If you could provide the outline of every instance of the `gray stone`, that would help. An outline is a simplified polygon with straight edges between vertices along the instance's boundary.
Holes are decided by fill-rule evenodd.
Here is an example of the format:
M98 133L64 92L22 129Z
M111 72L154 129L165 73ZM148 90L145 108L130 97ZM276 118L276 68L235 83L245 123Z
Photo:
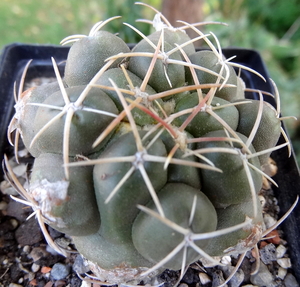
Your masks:
M244 274L243 270L239 269L233 276L228 283L228 286L231 287L239 287L244 280ZM227 278L231 275L234 269L234 267L232 266L223 266L225 267L221 267L226 277Z
M296 279L293 275L289 273L290 274L287 274L284 280L284 283L286 287L299 287L299 285L296 280Z
M267 266L261 262L260 263L260 267L257 273L253 275L250 276L250 280L253 285L260 286L276 287L276 285L273 279L273 277Z
M77 255L77 256L74 262L73 266L73 270L79 274L83 274L89 271L88 265L87 267L84 263L84 261L81 255Z
M276 219L269 214L267 213L265 213L263 218L264 220L264 222L266 226L266 228L270 228L271 227L275 224L277 223Z
M70 271L70 266L67 266L61 263L55 263L52 268L50 273L51 277L55 280L60 280L65 278L69 275Z
M11 216L15 218L21 222L24 222L26 219L33 211L31 208L24 208L25 205L19 202L12 200L10 200L7 207L6 211L8 216Z
M47 257L49 254L44 247L34 247L31 252L30 251L29 257L33 259L33 262L35 262L39 260L44 257Z
M261 261L265 264L269 264L273 261L276 261L277 258L276 253L276 248L274 244L271 243L267 245L260 249L260 257Z
M249 282L250 280L251 273L254 268L253 263L249 258L245 257L242 263L241 264L240 269L243 270L244 274L244 280L245 282ZM254 261L254 266L256 263L256 261Z
M216 286L222 285L224 287L228 287L228 285L227 284L223 285L221 284L224 284L225 280L223 274L224 273L220 270L214 270L216 271L212 273L212 287L218 287Z
M35 218L30 218L30 219L21 224L16 231L15 234L16 239L19 245L23 246L28 245L33 245L36 243L40 242L43 238L40 228Z
M26 175L27 165L24 163L20 163L22 164L19 164L14 167L13 168L13 173L18 177L24 176L25 173Z
M17 196L18 194L18 192L10 185L8 181L4 180L0 183L0 191L4 194L8 195L12 195Z

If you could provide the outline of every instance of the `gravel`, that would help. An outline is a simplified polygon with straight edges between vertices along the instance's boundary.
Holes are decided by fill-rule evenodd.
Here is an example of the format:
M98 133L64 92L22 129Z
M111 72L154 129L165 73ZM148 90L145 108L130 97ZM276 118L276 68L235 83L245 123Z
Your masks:
M70 271L70 267L69 265L65 265L61 263L55 263L52 268L50 273L51 277L55 280L60 280L64 279L69 275Z
M1 182L2 194L0 194L0 287L30 287L34 286L41 287L92 287L90 283L81 281L77 274L84 274L89 271L85 265L81 256L73 252L74 248L71 239L47 226L49 233L57 243L70 251L69 256L65 258L58 254L46 244L43 237L38 224L34 217L26 220L32 212L30 208L24 208L23 204L12 200L9 196L13 191L6 182ZM246 255L244 260L239 270L225 286L234 287L266 286L271 287L295 287L299 286L291 270L292 266L288 254L288 249L281 230L277 229L267 239L260 242L259 247L260 259L261 259L259 271L254 275L249 275L255 266L255 258L250 250ZM227 256L221 259L224 266L212 266L199 262L192 264L186 273L179 286L184 287L194 287L198 286L213 287L224 283L236 264L237 259ZM262 192L265 211L264 217L266 226L271 226L277 219L277 215L279 210L271 190L267 189ZM164 287L170 287L175 285L180 275L178 271L167 270L158 277L158 282L165 282Z
M271 244L268 244L262 248L260 250L260 257L261 261L265 264L270 264L277 259L276 254L276 246L274 244L270 243Z

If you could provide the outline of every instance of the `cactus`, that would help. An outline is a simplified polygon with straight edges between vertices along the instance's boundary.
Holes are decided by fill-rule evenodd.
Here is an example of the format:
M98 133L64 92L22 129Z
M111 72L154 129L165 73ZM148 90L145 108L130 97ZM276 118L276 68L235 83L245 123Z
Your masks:
M247 70L262 78L257 72L224 58L218 41L213 34L203 34L197 26L186 23L180 28L174 29L163 16L154 9L157 13L152 24L159 29L149 36L142 35L136 28L129 26L140 34L142 39L132 50L117 36L103 30L107 22L119 17L95 24L88 36L77 35L66 38L62 43L75 42L70 49L63 78L59 73L55 61L52 59L58 82L29 90L18 94L15 115L8 129L8 137L13 145L11 133L15 132L16 146L20 135L28 150L35 158L27 190L20 185L6 161L5 174L26 200L17 199L33 208L47 240L59 253L66 254L64 250L54 244L47 233L44 223L71 236L78 251L83 255L100 281L106 284L147 281L165 269L182 270L181 277L189 264L202 258L219 264L214 257L229 254L243 254L256 245L266 233L263 229L262 211L258 199L263 177L275 182L261 171L271 152L284 146L289 146L289 142L276 147L280 134L284 133L279 115L279 107L275 109L263 101L262 91L256 91L259 100L245 99L246 88L234 68ZM192 42L203 38L210 50L196 51ZM184 31L190 27L200 35L191 40Z

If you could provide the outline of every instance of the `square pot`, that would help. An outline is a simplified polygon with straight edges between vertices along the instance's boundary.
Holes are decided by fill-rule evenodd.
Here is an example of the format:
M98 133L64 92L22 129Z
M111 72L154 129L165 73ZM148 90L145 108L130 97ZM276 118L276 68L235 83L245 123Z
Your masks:
M13 150L9 144L6 137L7 127L14 112L14 99L13 94L14 86L14 82L19 83L23 69L29 60L33 59L26 76L26 81L43 76L44 77L55 77L51 59L52 56L61 65L58 65L62 76L64 68L63 63L66 59L70 47L34 45L26 45L17 43L5 47L2 52L0 64L0 156L1 160L4 154L12 154ZM288 150L286 147L272 153L272 158L275 160L278 167L278 172L274 178L279 187L273 187L280 209L280 215L284 214L294 202L296 198L300 193L300 179L298 166L293 153L288 158ZM292 262L294 274L300 284L300 244L300 209L298 205L287 219L282 223L281 227L285 233L285 239L288 243L290 257ZM261 74L267 79L269 79L267 71L259 53L253 50L233 48L223 50L224 55L228 58L236 55L234 62L247 66L255 70ZM243 70L241 75L248 88L257 89L273 93L273 88L270 81L265 82L255 75L245 70ZM257 93L246 92L246 97L251 99L257 99ZM276 106L275 100L270 97L265 97L265 100L274 106ZM279 143L280 144L285 142L284 138L281 136ZM3 178L2 170L0 176Z

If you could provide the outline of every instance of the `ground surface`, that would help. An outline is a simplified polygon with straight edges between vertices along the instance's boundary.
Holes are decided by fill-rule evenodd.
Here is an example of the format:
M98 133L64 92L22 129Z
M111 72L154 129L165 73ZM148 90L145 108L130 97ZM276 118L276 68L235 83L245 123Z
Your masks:
M0 205L0 286L7 287L30 286L62 287L93 286L89 283L83 283L76 273L83 274L89 270L84 267L80 256L76 253L75 248L72 244L71 239L49 227L48 230L52 238L61 246L70 250L67 259L53 251L46 243L35 217L25 220L32 213L31 209L11 199L10 194L16 195L15 191L11 188L7 181L1 182ZM294 287L298 286L293 276L283 233L278 229L271 234L272 238L261 241L259 245L261 262L261 266L257 275L249 276L255 265L255 253L249 251L241 267L232 280L229 286L279 286ZM229 276L238 259L229 257L222 259L228 266L207 268L201 262L197 262L190 267L181 282L181 286L216 286L224 282L224 277ZM264 203L266 225L271 225L277 219L278 207L271 189L267 188L263 190L261 199ZM165 287L174 286L180 273L168 270L158 277L157 284L165 281ZM26 165L19 166L13 170L20 175L20 180L24 182L26 171Z

